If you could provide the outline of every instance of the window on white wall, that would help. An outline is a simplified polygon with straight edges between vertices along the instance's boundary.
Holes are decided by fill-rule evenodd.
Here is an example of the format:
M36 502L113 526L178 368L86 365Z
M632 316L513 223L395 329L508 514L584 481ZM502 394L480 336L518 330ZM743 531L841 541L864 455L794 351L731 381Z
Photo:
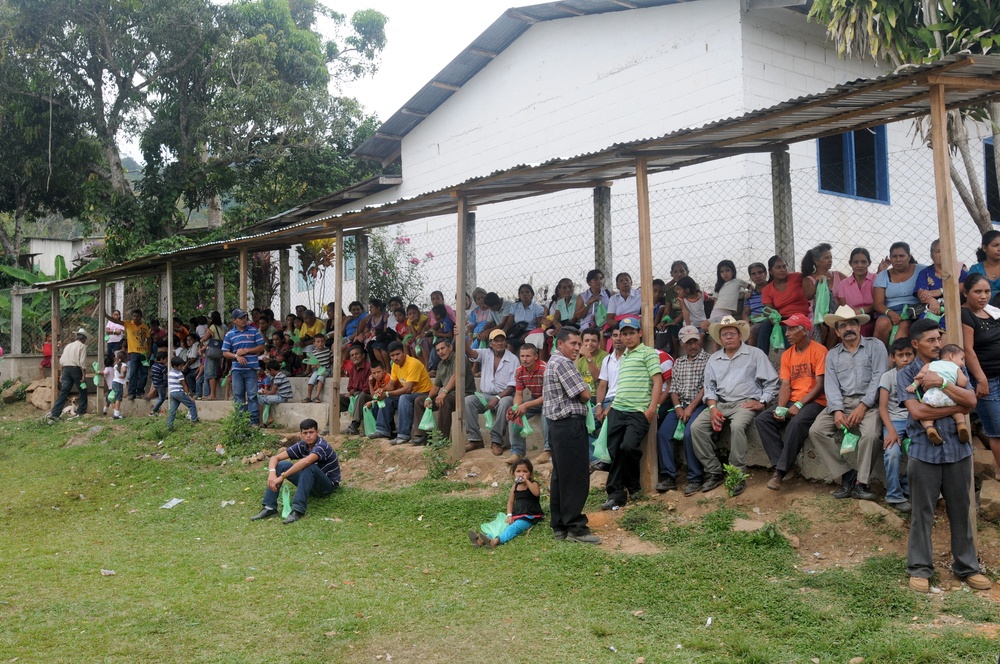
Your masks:
M987 205L990 215L991 220L995 222L1000 222L1000 189L997 182L995 167L995 150L992 136L984 141L984 165L985 187L987 198Z
M817 139L817 153L819 176L819 190L825 193L884 203L889 203L887 143L885 126L869 128Z

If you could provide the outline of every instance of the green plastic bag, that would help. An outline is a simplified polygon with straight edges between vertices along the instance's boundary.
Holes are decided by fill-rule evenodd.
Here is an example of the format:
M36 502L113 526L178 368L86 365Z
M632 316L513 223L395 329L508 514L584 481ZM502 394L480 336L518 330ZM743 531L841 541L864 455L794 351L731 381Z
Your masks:
M85 381L82 381L79 386L81 391L85 393L87 389L87 385Z
M685 421L678 419L678 422L672 437L673 440L678 441L682 441L685 433Z
M269 419L269 415L270 409L271 404L265 404L263 408L262 417L262 421L266 423Z
M534 431L530 424L527 414L522 416L520 428L522 437L527 437L534 433Z
M366 436L371 436L377 431L377 424L374 412L374 408L363 408L363 415L364 431Z
M93 378L93 381L95 386L99 386L100 382L100 377L99 375L95 375Z
M824 323L824 315L829 313L831 294L827 279L817 282L814 298L814 324L818 325Z
M115 390L111 390L108 395L107 398L107 402L110 403L114 403L117 399L117 394Z
M481 524L480 529L481 532L493 538L499 537L500 534L507 528L506 517L505 513L499 513L492 521Z
M908 456L911 443L911 439L907 435L902 441L902 446L904 453Z
M849 431L846 427L842 427L843 435L843 439L840 452L843 455L853 452L857 449L857 444L860 440L860 436Z
M592 434L596 429L596 422L594 416L594 406L588 403L587 408L587 412L585 421L586 427L588 434Z
M611 458L608 450L607 441L607 432L609 427L605 423L594 443L594 451L593 453L595 458L605 463L611 463Z
M785 342L781 327L781 316L778 311L769 307L764 307L761 314L751 317L751 323L760 323L769 320L773 325L770 337L770 348L782 351L785 347Z
M600 302L598 302L595 307L595 323L597 327L602 327L606 324L607 320L607 308Z
M221 380L220 383L221 388L225 388L229 379L232 374L232 372L230 372L224 376Z
M476 392L475 394L486 409L484 416L485 424L488 429L492 429L494 425L494 417L493 413L488 406L489 401L486 398L482 393Z
M353 413L354 412L360 395L356 394L349 397L348 412Z
M98 362L94 361L92 364L93 371L99 373L100 371Z
M289 480L283 481L280 496L282 505L281 508L281 517L284 519L288 517L292 510L292 493Z
M428 432L436 430L436 424L433 410L426 408L422 417L418 425L419 430Z

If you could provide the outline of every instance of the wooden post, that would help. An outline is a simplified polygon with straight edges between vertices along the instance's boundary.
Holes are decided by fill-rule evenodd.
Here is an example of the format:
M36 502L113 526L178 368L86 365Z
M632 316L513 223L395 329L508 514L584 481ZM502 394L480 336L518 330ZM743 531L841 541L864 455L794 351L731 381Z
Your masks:
M964 346L960 322L960 306L958 280L960 262L957 258L952 192L950 155L947 134L946 88L941 84L931 84L930 89L931 136L942 270L942 289L945 317L949 324L944 336L948 343ZM979 540L977 529L977 511L974 468L971 472L969 517L975 542L978 548Z
M792 192L790 178L790 160L787 145L771 153L772 206L773 210L774 244L776 254L783 257L790 264L795 264L794 230L792 204Z
M172 261L167 260L165 272L162 278L165 280L165 285L167 308L167 365L170 366L170 362L174 355L173 340L174 335L173 310L173 302L172 279L173 275L172 268ZM184 348L183 341L180 347ZM145 386L140 386L141 389L145 389Z
M932 144L942 269L943 292L946 321L961 321L958 276L960 272L955 235L954 212L950 174L950 158L947 135L947 112L945 106L945 90L943 85L935 84L930 86L931 122L931 140ZM945 332L947 343L963 345L963 337L960 324L951 324Z
M369 240L368 236L364 231L360 231L355 235L356 289L356 298L362 305L364 310L367 311L370 291L369 246Z
M61 331L60 324L61 311L60 313L59 287L51 289L51 315L52 351L52 364L51 368L52 372L51 382L52 388L52 401L49 407L54 406L59 390L61 368L59 364L61 355L60 340Z
M652 348L654 336L653 314L654 306L652 288L653 275L651 237L651 227L647 170L647 162L644 157L636 160L636 183L639 231L640 284L642 288L642 343ZM657 430L654 420L648 431L643 449L640 472L640 481L643 491L652 494L657 480L658 471ZM653 394L652 399L657 400L660 394Z
M215 305L214 309L221 313L225 321L225 300L224 279L221 261L215 264L214 273L215 301Z
M106 352L106 343L105 338L106 320L107 292L106 283L103 279L99 281L99 295L97 323L96 324L97 328L93 332L97 337L97 359L99 371L96 372L99 377L96 383L95 413L102 408L103 401L102 397L105 386L103 376L103 365Z
M22 354L23 324L23 301L20 293L21 289L17 284L12 287L11 300L11 346L7 352L15 356Z
M455 372L456 379L454 392L455 398L455 410L452 422L451 439L451 458L457 462L465 454L465 418L464 405L466 377L466 353L465 349L467 337L466 324L465 293L467 289L466 256L467 245L466 231L467 203L465 197L459 196L457 208L457 237L456 268L457 288L455 309L456 321L454 342Z
M247 249L241 248L239 254L239 301L238 306L245 311L247 310L248 262L247 261Z
M334 328L336 336L333 346L333 361L330 379L332 389L330 393L331 400L329 412L329 427L330 435L340 434L340 408L342 352L342 345L340 341L340 335L343 328L343 287L345 260L343 248L344 244L343 231L341 227L336 230L335 243L336 260L335 275L335 293L334 300L336 304L334 315Z
M172 312L169 306L166 290L166 279L165 272L160 272L158 282L159 291L158 306L158 316L161 321L162 326L164 319L168 319L172 318ZM132 318L123 312L123 321Z
M594 220L594 267L598 269L609 279L613 279L612 250L612 243L611 190L610 186L594 187L593 194Z
M460 250L464 245L465 279L465 289L474 288L478 285L476 250L476 215L474 211L467 211L464 217L464 244L460 245ZM465 291L460 289L460 294L464 294ZM464 304L464 295L462 295L463 299Z
M279 249L279 312L278 316L281 321L291 311L290 296L289 249ZM338 255L340 251L340 243L337 246ZM339 298L336 303L340 304Z

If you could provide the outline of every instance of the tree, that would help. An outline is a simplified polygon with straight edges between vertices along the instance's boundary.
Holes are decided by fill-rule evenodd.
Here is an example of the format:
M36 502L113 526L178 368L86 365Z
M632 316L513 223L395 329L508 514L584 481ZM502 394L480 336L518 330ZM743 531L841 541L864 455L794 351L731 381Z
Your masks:
M956 53L988 54L1000 47L1000 4L984 0L815 0L809 14L810 18L826 24L828 37L834 41L840 55L891 63L897 68L909 64L928 63ZM991 102L982 107L949 111L948 134L950 146L960 155L965 176L953 160L951 167L951 177L958 193L980 231L984 233L993 227L969 143L965 118L990 122L995 145L1000 145L1000 103ZM924 142L928 142L926 127L919 120L917 125ZM995 176L1000 184L1000 159L995 159Z
M414 302L421 294L424 282L421 265L434 258L433 252L427 252L423 259L417 258L409 238L398 234L391 238L385 229L378 229L370 234L369 257L370 297L386 301L393 296L400 296L406 303Z

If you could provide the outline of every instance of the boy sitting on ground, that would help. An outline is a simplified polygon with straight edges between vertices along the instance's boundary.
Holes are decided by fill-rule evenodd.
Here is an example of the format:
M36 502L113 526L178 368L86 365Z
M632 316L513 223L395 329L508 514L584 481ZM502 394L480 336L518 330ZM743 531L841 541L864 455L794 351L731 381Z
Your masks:
M907 392L916 393L918 387L922 387L928 371L936 373L945 381L941 388L935 387L927 390L920 399L921 403L936 408L955 406L956 404L943 390L950 382L964 389L969 383L964 371L965 361L965 352L956 344L948 344L940 349L939 359L926 364L916 375L913 381L907 388ZM966 423L964 414L957 413L952 416L957 426L959 440L964 443L970 441L970 430ZM920 423L924 428L930 442L934 445L941 445L944 441L934 426L934 420L921 420Z
M286 479L297 487L292 502L292 512L281 523L290 524L302 518L306 512L308 498L312 495L324 497L332 493L340 484L341 473L337 454L324 439L319 436L317 421L305 418L300 424L301 440L269 459L267 486L263 499L261 512L251 517L251 521L262 520L278 514L277 501L282 482Z

